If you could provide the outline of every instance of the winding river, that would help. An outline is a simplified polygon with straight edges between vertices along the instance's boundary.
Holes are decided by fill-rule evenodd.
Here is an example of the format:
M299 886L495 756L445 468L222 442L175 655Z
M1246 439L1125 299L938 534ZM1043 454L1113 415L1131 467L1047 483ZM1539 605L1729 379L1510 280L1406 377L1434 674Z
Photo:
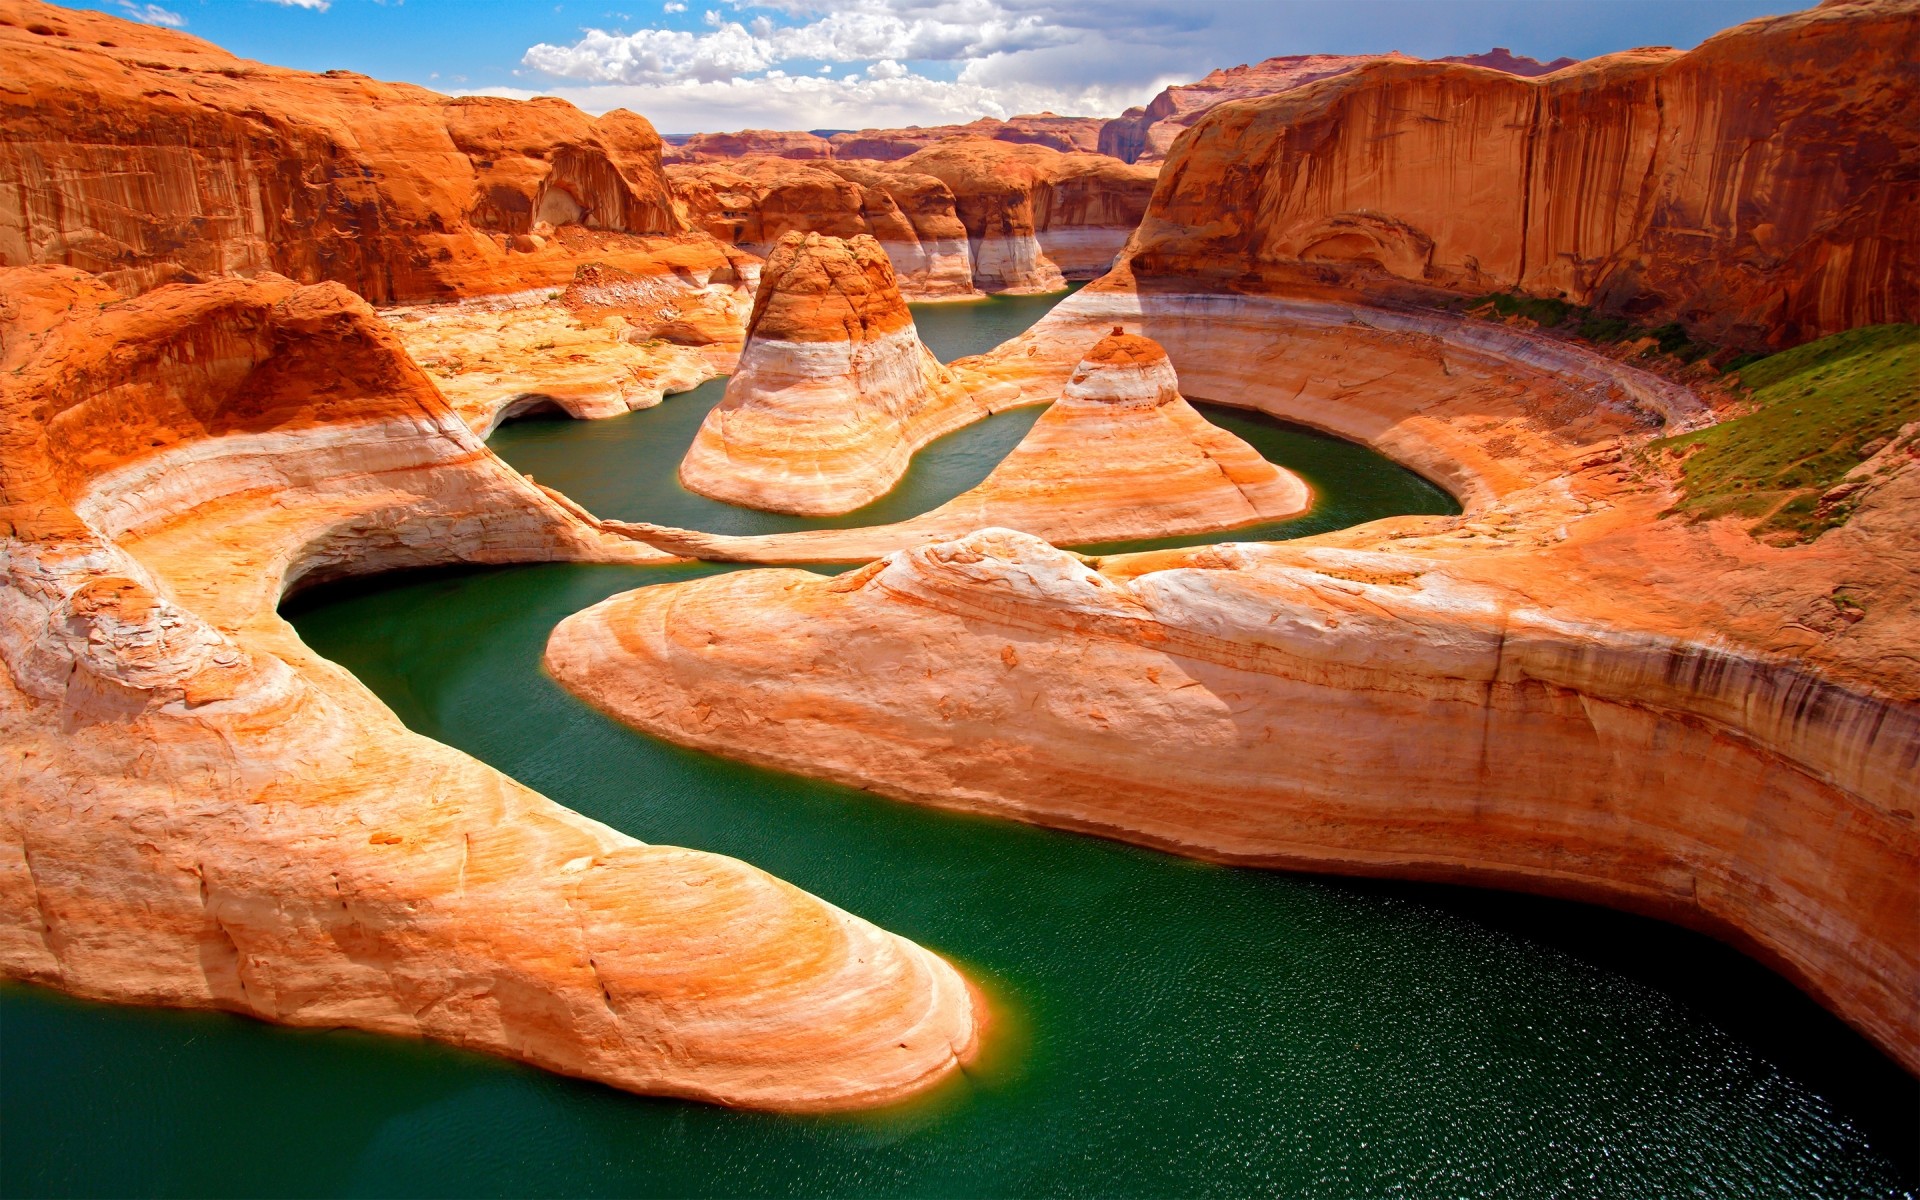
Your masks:
M569 697L539 671L545 637L561 618L620 590L732 568L541 565L365 580L300 596L286 610L307 643L353 671L414 729L467 751L573 808L647 840L736 855L953 958L995 998L991 1050L968 1076L925 1100L874 1115L790 1118L642 1098L453 1049L353 1033L287 1030L225 1015L110 1008L18 986L0 988L0 1190L8 1194L1222 1195L1355 1196L1909 1196L1916 1106L1914 1082L1789 986L1726 948L1663 925L1577 905L1430 886L1371 884L1205 865L1105 841L915 807L674 747L622 728ZM674 464L721 388L717 382L643 412L602 422L526 421L500 429L492 443L511 462L603 514L733 534L823 525L736 509L682 491ZM1320 505L1300 519L1227 537L1295 536L1397 513L1454 511L1443 492L1368 450L1247 413L1205 405L1202 411L1313 483ZM1006 413L933 443L895 494L834 524L865 525L922 512L981 480L1039 413ZM1057 296L918 309L926 338L945 359L995 344L1038 317Z

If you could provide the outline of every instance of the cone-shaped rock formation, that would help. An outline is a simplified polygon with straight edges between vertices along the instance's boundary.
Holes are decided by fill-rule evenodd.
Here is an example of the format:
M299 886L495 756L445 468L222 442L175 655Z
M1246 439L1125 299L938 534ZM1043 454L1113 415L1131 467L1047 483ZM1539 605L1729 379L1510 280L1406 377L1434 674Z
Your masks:
M689 489L728 502L777 511L819 515L849 512L887 492L904 472L915 449L945 428L929 427L948 376L920 341L884 249L869 235L845 239L798 233L783 236L764 269L741 360L722 403L710 412L680 467L680 478Z

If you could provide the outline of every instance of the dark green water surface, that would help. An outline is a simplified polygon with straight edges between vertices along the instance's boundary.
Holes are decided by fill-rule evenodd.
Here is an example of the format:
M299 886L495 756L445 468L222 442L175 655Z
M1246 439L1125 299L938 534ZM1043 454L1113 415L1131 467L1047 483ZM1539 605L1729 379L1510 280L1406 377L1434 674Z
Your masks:
M0 1193L7 1195L1173 1195L1357 1197L1785 1197L1910 1195L1914 1083L1790 987L1727 948L1658 924L1582 906L1458 889L1349 882L1203 865L1124 845L906 805L673 747L622 727L575 701L540 672L539 655L555 622L615 592L728 568L542 565L392 577L312 592L287 606L302 638L374 689L413 728L471 753L565 804L643 839L733 854L951 957L995 996L1002 1018L981 1068L936 1099L876 1115L788 1118L637 1097L448 1048L352 1033L287 1030L224 1015L109 1008L19 986L0 988ZM1427 484L1339 442L1210 410L1209 418L1260 427L1262 450L1310 475L1337 523L1436 505ZM583 450L534 473L577 496L612 463ZM608 512L646 503L645 473L671 472L677 449L608 484ZM558 425L588 443L610 422Z

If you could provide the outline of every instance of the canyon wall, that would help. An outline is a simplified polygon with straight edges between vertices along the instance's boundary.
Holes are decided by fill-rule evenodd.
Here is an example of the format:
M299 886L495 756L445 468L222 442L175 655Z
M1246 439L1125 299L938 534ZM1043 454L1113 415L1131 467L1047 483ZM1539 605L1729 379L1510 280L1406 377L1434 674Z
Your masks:
M839 159L898 160L949 138L976 138L1042 146L1061 152L1100 152L1099 140L1105 119L1089 117L1063 117L1048 113L1015 116L1004 121L985 117L965 124L887 129L867 129L835 134L828 139Z
M275 611L283 590L300 582L433 563L569 559L642 563L668 560L646 544L608 534L497 461L459 419L364 301L336 283L304 287L281 278L161 287L131 301L69 267L0 270L0 847L0 973L98 999L234 1011L281 1023L429 1037L637 1091L784 1110L834 1108L890 1101L951 1075L977 1039L974 1003L964 980L939 958L744 864L716 855L644 844L555 804L473 759L411 732L350 674L314 655Z
M54 262L99 273L124 291L221 274L272 271L303 282L336 281L376 302L439 299L564 285L582 261L611 261L638 271L651 270L660 237L684 235L660 162L660 139L644 118L618 109L596 120L558 99L455 98L341 71L317 75L249 62L185 34L25 0L0 0L0 267Z
M1382 55L1343 55L1321 54L1280 56L1249 64L1216 70L1194 83L1167 86L1145 106L1137 107L1101 124L1095 144L1086 148L1130 162L1156 162L1165 160L1174 141L1211 109L1229 101L1250 99L1292 90L1375 63L1388 62L1412 63L1420 60L1395 52ZM1576 64L1568 57L1545 63L1498 47L1484 54L1441 58L1432 61L1485 67L1514 75L1539 76Z
M1910 116L1920 104L1920 5L1911 0L1875 0L1755 21L1720 34L1692 51L1632 51L1586 62L1535 80L1466 66L1380 61L1291 92L1214 107L1172 151L1151 209L1125 257L1138 280L1167 276L1254 291L1384 275L1471 294L1511 288L1598 306L1651 324L1677 319L1702 340L1752 348L1782 346L1855 326L1920 318L1920 194L1914 186L1920 131Z
M1067 279L1090 279L1106 271L1145 210L1155 182L1151 168L1127 166L1105 157L979 138L943 142L894 162L799 163L776 158L745 158L722 163L674 164L666 169L694 227L749 251L764 255L787 232L817 232L840 238L869 233L885 246L904 290L911 299L962 298L979 292L1042 292L1062 289Z
M974 809L1230 861L1502 886L1609 903L1697 926L1743 947L1795 980L1911 1069L1920 1068L1920 699L1911 656L1920 586L1912 522L1920 507L1920 428L1875 453L1873 491L1845 525L1804 546L1767 546L1735 520L1692 522L1672 515L1673 485L1642 453L1650 440L1721 416L1689 389L1565 342L1468 318L1326 300L1175 291L1165 279L1152 291L1107 285L1072 296L1019 339L963 366L1036 396L1063 386L1089 339L1119 323L1164 345L1186 388L1369 443L1453 489L1467 507L1459 517L1401 517L1297 542L1206 547L1086 560L1006 530L909 545L837 580L759 571L625 594L563 622L548 649L555 676L605 710L661 737L922 802Z

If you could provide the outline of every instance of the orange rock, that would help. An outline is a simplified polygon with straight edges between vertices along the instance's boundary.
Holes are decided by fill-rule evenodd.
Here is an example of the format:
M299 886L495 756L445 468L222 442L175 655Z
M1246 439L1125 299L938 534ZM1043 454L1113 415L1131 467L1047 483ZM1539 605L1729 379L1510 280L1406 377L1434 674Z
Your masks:
M983 290L1020 293L1060 290L1068 278L1091 278L1105 271L1138 222L1154 189L1156 171L1151 167L1127 165L1100 154L1064 154L1042 147L975 138L945 141L900 161L899 168L937 177L953 191L957 212L971 242L975 283Z
M887 492L904 472L914 450L938 434L980 415L920 341L886 255L877 241L864 235L845 240L818 234L789 233L780 240L762 273L745 348L724 400L709 413L680 467L680 479L688 489L734 503L787 512L830 514L850 511Z
M118 288L140 290L170 280L271 271L305 282L340 281L375 302L436 299L564 286L578 264L601 260L641 273L657 269L662 237L684 232L660 165L660 140L644 118L621 110L593 119L564 101L455 98L341 71L317 75L249 62L188 35L26 0L0 1L0 267L55 262L101 273ZM725 262L722 250L700 236L707 257Z
M1296 476L1268 462L1242 440L1204 420L1183 398L1167 355L1154 341L1116 329L1090 347L1059 395L1022 440L979 486L918 517L886 526L757 536L728 536L629 525L654 545L703 558L763 562L844 562L874 558L900 548L951 539L988 526L1014 529L1060 544L1104 542L1223 530L1294 515L1308 508L1309 490Z
M1045 111L1039 114L1019 115L1005 121L984 117L966 124L888 129L867 129L834 134L829 139L838 158L889 161L904 158L927 147L952 138L985 138L1013 143L1040 145L1062 152L1098 152L1104 118L1062 117Z
M931 954L746 865L714 854L645 845L558 806L463 754L412 733L347 673L315 656L275 611L286 588L335 575L457 561L662 561L660 552L602 531L498 462L462 423L364 302L336 283L303 288L283 278L163 287L130 302L81 272L45 267L0 272L0 747L0 972L94 998L237 1011L278 1022L431 1037L633 1090L775 1109L818 1109L877 1103L914 1092L951 1073L977 1038L973 1002L959 973Z
M1753 347L1786 344L1854 326L1920 318L1920 226L1908 169L1920 156L1920 131L1904 116L1920 104L1908 66L1920 53L1920 5L1911 0L1836 5L1738 26L1685 53L1653 49L1606 56L1534 80L1457 65L1378 61L1302 89L1213 109L1175 149L1155 201L1126 257L1134 277L1173 276L1254 290L1387 276L1471 293L1514 288L1630 313L1643 322L1679 319L1705 340Z
M680 139L669 148L668 162L698 162L749 157L769 157L793 160L824 160L833 157L833 148L827 139L805 132L748 129L733 133L703 133Z
M1148 105L1129 109L1123 115L1102 123L1096 145L1087 148L1130 162L1164 162L1174 141L1208 112L1223 103L1278 94L1380 62L1412 63L1420 60L1395 52L1382 55L1339 55L1323 54L1278 56L1255 64L1217 70L1192 84L1174 85L1162 90ZM1538 76L1576 64L1576 59L1562 58L1546 63L1498 47L1487 54L1445 57L1433 61L1478 66L1522 76Z
M1696 925L1743 946L1794 979L1910 1068L1920 1065L1920 714L1920 683L1910 667L1920 603L1920 456L1881 447L1873 488L1848 524L1803 547L1766 547L1734 523L1665 519L1674 495L1637 455L1648 438L1714 418L1687 389L1538 333L1441 314L1302 299L1174 292L1083 291L995 356L1010 383L1023 363L1029 392L1069 379L1088 337L1123 321L1165 347L1189 388L1368 442L1453 488L1467 509L1460 517L1401 518L1292 543L1217 546L1085 561L1005 529L897 551L861 571L826 580L789 571L749 572L625 594L563 622L548 649L557 678L621 719L676 741L913 800L992 812L1230 861L1479 883L1596 900ZM1844 620L1819 621L1837 587L1871 592ZM1151 357L1139 343L1117 342L1100 357Z
M869 234L879 240L892 262L903 294L914 300L976 297L966 230L956 215L952 193L942 182L928 175L839 163L810 164L763 158L748 158L722 164L670 167L668 173L695 226L724 241L764 257L787 232L816 232L843 238Z

